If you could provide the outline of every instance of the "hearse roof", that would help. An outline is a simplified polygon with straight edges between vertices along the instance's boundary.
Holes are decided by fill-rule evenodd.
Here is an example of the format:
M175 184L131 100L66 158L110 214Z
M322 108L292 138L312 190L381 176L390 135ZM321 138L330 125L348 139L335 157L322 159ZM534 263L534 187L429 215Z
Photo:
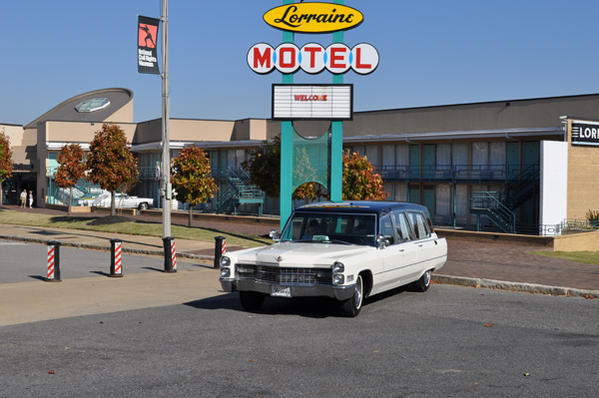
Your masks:
M304 211L317 212L329 212L334 211L364 213L375 213L379 214L389 212L393 210L411 210L420 211L428 214L426 207L418 204L403 202L381 201L345 201L343 202L319 202L306 205L296 208L296 212Z

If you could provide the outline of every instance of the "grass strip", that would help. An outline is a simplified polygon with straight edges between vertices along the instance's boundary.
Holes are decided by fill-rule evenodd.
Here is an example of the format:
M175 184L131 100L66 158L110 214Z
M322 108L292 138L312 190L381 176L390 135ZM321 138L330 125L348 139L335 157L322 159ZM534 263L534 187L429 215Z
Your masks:
M568 252L558 251L554 252L548 251L533 251L532 254L540 255L548 257L572 261L594 265L599 265L599 252L595 251L586 251Z
M127 234L131 235L162 236L162 224L148 221L137 221L121 216L86 217L78 216L57 216L33 213L25 213L3 208L0 212L0 224L22 225L39 227L60 228ZM176 225L171 225L172 237L179 239L187 239L214 243L214 237L220 235L226 237L228 246L254 247L272 243L270 240L251 235L231 234L226 232L198 227L191 227Z

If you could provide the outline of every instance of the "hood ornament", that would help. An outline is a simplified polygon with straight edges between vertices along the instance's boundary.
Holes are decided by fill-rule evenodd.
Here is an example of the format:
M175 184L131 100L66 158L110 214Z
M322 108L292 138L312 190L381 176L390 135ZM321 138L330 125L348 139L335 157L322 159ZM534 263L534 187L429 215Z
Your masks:
M278 263L284 260L283 259L281 256L277 256L275 259Z

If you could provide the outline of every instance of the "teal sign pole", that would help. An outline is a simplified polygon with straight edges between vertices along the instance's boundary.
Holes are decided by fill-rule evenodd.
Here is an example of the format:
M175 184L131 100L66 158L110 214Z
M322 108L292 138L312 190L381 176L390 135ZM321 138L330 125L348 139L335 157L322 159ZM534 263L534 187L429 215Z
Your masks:
M287 220L290 216L292 211L292 186L293 152L293 128L292 121L281 121L281 156L280 179L280 230L281 232ZM294 43L294 32L283 31L282 38L282 42L290 43ZM283 74L282 81L283 84L293 84L293 74ZM283 5L294 4L294 0L283 0Z
M343 125L341 121L332 121L331 126L331 153L330 176L330 184L329 189L331 202L342 202L342 184L343 166L342 162L343 146ZM333 43L343 43L344 39L344 31L333 32ZM333 84L343 84L344 80L343 74L338 74L333 76ZM344 5L344 0L335 0L335 4Z

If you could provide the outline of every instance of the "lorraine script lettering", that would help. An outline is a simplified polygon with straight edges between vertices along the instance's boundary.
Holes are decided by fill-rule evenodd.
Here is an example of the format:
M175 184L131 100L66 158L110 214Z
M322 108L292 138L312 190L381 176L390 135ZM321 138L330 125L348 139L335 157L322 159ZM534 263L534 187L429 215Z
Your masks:
M315 22L324 24L329 23L345 23L349 24L353 23L354 15L353 13L347 14L340 14L336 13L336 9L333 9L331 13L325 14L297 14L298 7L292 5L286 8L282 18L275 19L274 22L284 24L288 26L296 28L305 23Z

